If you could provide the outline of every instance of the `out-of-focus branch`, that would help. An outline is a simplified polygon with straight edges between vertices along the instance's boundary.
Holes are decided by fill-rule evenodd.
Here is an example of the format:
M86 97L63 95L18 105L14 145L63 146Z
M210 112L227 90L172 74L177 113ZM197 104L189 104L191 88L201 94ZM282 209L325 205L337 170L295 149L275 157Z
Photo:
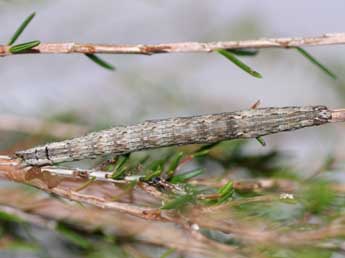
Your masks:
M72 190L59 187L50 187L44 182L38 180L34 180L28 181L25 177L26 173L31 169L40 169L38 168L31 168L33 167L22 168L19 160L6 156L0 156L0 178L14 181L30 185L40 189L48 193L51 193L56 195L70 200L79 202L91 205L105 209L120 211L125 213L146 219L152 220L165 221L169 221L168 217L163 217L160 210L155 208L147 208L127 203L117 202L113 201L109 201L104 198L95 196L93 195L83 194Z
M43 199L37 194L32 194L28 195L27 192L19 188L13 189L0 189L0 211L13 215L25 222L29 223L52 230L56 230L57 222L64 222L74 228L90 234L94 231L100 229L108 234L113 234L120 238L129 236L135 237L135 241L173 248L180 251L194 253L209 256L214 255L212 248L215 242L206 240L201 241L187 230L174 226L170 223L163 223L144 220L116 212L107 210L101 210L94 207L82 207L79 205L73 205L65 203L53 198ZM230 247L221 244L222 250L227 253L236 251Z
M218 244L200 234L199 227L223 232L229 234L233 234L237 237L249 243L274 243L279 245L298 246L316 243L325 239L344 235L344 228L342 225L342 220L334 221L330 225L314 230L299 232L284 232L284 235L278 230L270 229L268 226L264 231L262 225L255 222L250 223L243 221L232 213L228 208L244 203L277 201L285 198L280 195L275 194L244 199L213 207L208 207L200 209L200 207L193 208L187 213L181 216L173 212L169 212L154 208L146 208L132 204L110 201L104 198L95 195L79 193L68 188L58 186L50 188L43 182L36 180L27 181L25 175L29 169L20 167L20 161L6 156L0 156L0 178L3 178L26 184L31 185L44 191L71 200L91 205L88 209L92 209L92 206L103 208L103 212L120 212L129 215L133 215L139 218L160 222L173 222L171 223L163 223L169 225L173 223L181 225L193 238L193 240L198 240L200 247L209 246L215 247L223 252L236 252L235 248ZM51 207L45 203L38 205L33 204L31 207L12 200L9 204L13 203L17 203L25 214L15 210L7 210L7 212L18 215L28 221L35 223L34 217L27 216L25 213L34 213L39 210L43 211ZM162 244L158 236L150 238L150 243ZM176 248L183 249L188 247L188 245L173 245L173 242L170 246ZM52 211L57 215L57 211L51 209L48 218L53 218ZM8 205L1 197L0 203ZM86 217L86 210L84 210L81 216ZM152 233L160 234L162 232L153 230ZM105 224L111 221L103 219ZM199 247L193 251L200 252Z
M73 53L92 54L96 53L109 54L141 54L148 55L162 53L191 53L202 52L207 53L222 49L234 49L257 48L284 48L308 46L319 46L326 45L345 44L345 33L335 33L333 34L325 34L320 36L310 37L298 37L276 38L251 40L237 41L222 41L206 43L196 42L167 43L163 44L140 44L134 45L112 44L114 45L98 44L66 43L43 43L27 51L20 52L15 54L68 54ZM6 45L0 45L0 56L5 56L14 55L9 51L10 47Z

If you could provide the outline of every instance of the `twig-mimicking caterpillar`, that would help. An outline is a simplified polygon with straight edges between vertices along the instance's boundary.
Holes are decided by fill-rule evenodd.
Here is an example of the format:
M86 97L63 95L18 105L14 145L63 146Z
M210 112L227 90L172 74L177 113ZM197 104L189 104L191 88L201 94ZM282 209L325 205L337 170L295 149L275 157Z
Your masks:
M240 111L198 116L172 118L146 121L140 124L125 126L120 126L110 129L91 133L85 136L59 142L55 142L26 150L16 152L16 155L22 159L25 164L30 165L49 165L63 162L74 161L93 158L108 154L112 154L119 155L141 150L157 148L175 145L198 144L207 144L225 140L244 138L253 138L285 131L291 131L305 127L321 125L332 121L332 116L333 112L324 106L307 106L303 107L275 107L252 109Z

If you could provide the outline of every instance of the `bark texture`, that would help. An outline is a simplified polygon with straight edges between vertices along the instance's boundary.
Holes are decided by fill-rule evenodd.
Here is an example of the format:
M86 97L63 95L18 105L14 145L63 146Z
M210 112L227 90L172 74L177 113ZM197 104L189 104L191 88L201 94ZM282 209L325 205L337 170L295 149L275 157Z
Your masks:
M289 131L299 129L304 127L321 125L330 122L332 118L332 112L323 106L308 106L302 107L263 108L207 115L173 118L158 120L151 120L139 124L127 126L121 126L106 130L91 133L85 136L59 142L55 142L27 150L17 152L16 155L22 159L27 165L45 165L91 158L108 154L114 154L119 155L137 151L175 145L198 144L207 144L225 140L244 138L253 138L285 131Z

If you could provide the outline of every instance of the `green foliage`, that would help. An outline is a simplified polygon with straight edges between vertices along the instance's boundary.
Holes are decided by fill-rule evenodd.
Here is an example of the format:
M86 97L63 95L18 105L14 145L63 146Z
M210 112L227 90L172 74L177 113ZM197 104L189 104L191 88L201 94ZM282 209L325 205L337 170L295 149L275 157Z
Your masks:
M256 49L231 49L227 50L227 51L232 53L238 56L255 56L260 52Z
M92 243L86 238L80 234L72 230L68 227L61 223L59 223L56 228L57 232L61 233L64 237L66 239L75 245L78 246L83 249L91 249L92 247Z
M39 250L39 247L33 243L29 243L24 241L18 240L14 241L13 241L6 249L18 252L18 251L22 251L29 252L27 251L36 252Z
M177 175L172 177L169 181L174 184L180 183L184 183L190 179L197 176L201 175L203 173L203 169L197 169Z
M0 220L3 221L19 223L21 223L24 221L21 218L13 214L2 211L0 211Z
M204 145L196 151L190 156L193 158L200 157L204 156L208 154L212 148L219 144L219 142L215 142L215 143Z
M112 176L111 174L112 179L122 179L124 176L126 171L126 167L124 165L128 162L130 155L131 154L127 154L119 157L117 161L113 170Z
M283 165L281 152L275 151L269 151L263 154L248 154L245 148L246 140L236 140L205 145L193 152L177 148L167 156L159 150L157 155L147 155L142 158L136 158L127 154L119 157L105 169L112 172L112 178L128 180L127 184L115 185L125 191L132 189L139 179L145 181L162 193L162 199L166 202L162 205L161 210L170 210L165 214L174 214L173 211L182 211L188 206L193 213L199 211L200 207L212 210L214 219L218 219L217 207L201 207L209 205L221 205L229 201L219 219L224 219L229 211L232 220L248 224L244 229L251 229L251 221L254 233L258 224L260 233L262 229L276 233L295 232L300 233L318 225L310 223L306 215L313 213L312 219L333 218L343 213L344 207L343 198L337 198L329 183L321 181L302 180L296 172L290 167ZM62 236L75 246L81 247L85 257L93 258L116 257L129 257L124 247L138 244L135 236L125 237L111 235L108 239L93 232L86 231L81 233L71 225L59 223L56 229ZM301 258L318 257L325 258L331 257L332 252L310 247L304 247L300 249L295 246L289 247L286 240L287 246L267 247L263 256L284 258L293 257ZM253 254L261 255L258 245L245 246L246 242L240 238L236 238L238 234L225 234L220 231L207 229L206 223L201 225L200 233L220 243L229 244L241 251L242 247L246 248L243 253L245 255L253 250ZM261 74L255 71L240 60L236 56L250 57L258 54L258 49L234 49L232 50L218 50L219 53L244 71L257 78L262 78ZM214 186L233 172L234 168L242 172L239 177L244 176L246 180L258 176L261 180L252 180L259 186L241 191L235 191L233 182L229 181L223 186L218 189ZM276 178L284 178L292 184L296 183L300 192L297 199L290 200L281 198L280 192L285 191L285 185L274 184L272 188L265 187L261 178L271 179L274 183ZM7 230L15 231L16 227L20 228L30 223L24 223L20 217L0 211L1 236L6 236ZM335 80L336 75L319 62L301 47L296 50ZM41 43L38 41L32 41L10 47L10 52L15 54L29 51ZM178 174L179 167L190 161L217 169L198 169ZM14 44L33 18L34 13L24 21L10 40L9 45ZM86 54L87 57L97 64L109 70L115 70L115 67L93 54ZM325 163L321 171L331 169L335 158L331 157ZM200 175L204 172L202 180L191 186L191 179ZM75 122L76 118L67 116L57 120L65 122ZM169 249L162 254L161 258L168 258L175 250ZM148 197L140 205L158 205L155 199L151 204ZM96 178L91 179L74 191L87 187ZM255 138L263 146L267 145L262 137ZM17 243L24 246L27 242L13 241L13 247ZM260 234L251 234L252 239ZM336 237L327 240L342 240ZM191 219L186 212L186 219ZM134 201L142 201L133 197ZM259 245L265 243L265 238ZM129 180L126 176L133 176ZM242 234L249 234L244 230ZM241 227L240 223L234 225ZM209 235L203 233L207 230Z
M160 257L161 258L166 258L175 252L175 249L173 248L169 248L171 249L167 249Z
M85 54L85 56L86 56L91 60L100 66L108 70L112 70L111 71L115 70L115 67L102 59L96 55L94 54Z
M117 171L121 169L127 162L129 160L130 154L125 154L127 155L123 155L119 157L117 162L116 163L114 170Z
M146 169L146 174L144 178L144 181L148 181L154 178L154 177L158 177L163 173L165 162L166 164L167 158L167 157L162 158L164 159L158 159L154 161L149 165L148 169Z
M34 17L37 14L34 12L26 18L18 28L14 34L11 38L8 43L8 45L11 45L15 43L18 38L22 33Z
M173 177L176 170L176 169L180 163L181 160L184 154L183 152L177 152L176 155L175 153L171 159L171 161L167 171L167 175L169 179L170 178Z
M268 255L267 257L274 258L328 258L333 257L331 251L318 248L304 247L303 248L295 249L273 249L273 248L266 251Z
M105 245L97 246L97 248L88 253L85 257L88 258L132 258L133 256L128 255L125 251L118 246L114 244L110 245Z
M334 191L330 187L329 183L322 181L315 181L307 185L302 194L303 201L305 205L306 210L312 213L319 213L330 207L334 201L336 196Z
M48 121L65 123L76 124L81 124L83 123L81 118L78 114L71 111L72 112L66 111L68 112L64 112L58 113L53 115L48 118Z
M181 195L177 196L176 198L169 201L162 206L161 209L166 210L173 210L171 209L179 210L183 209L186 205L194 203L196 200L196 195L193 193L187 193L189 194Z
M235 140L233 141L225 141L220 143L208 157L208 159L218 162L221 165L226 169L236 168L237 167L246 169L254 176L271 176L285 168L280 162L284 156L282 154L274 150L265 153L253 154L249 154L243 151L245 146L248 141L244 140Z
M302 48L298 47L296 47L297 51L300 53L307 59L312 63L318 67L329 76L333 79L336 80L337 78L337 76L325 66L319 62L319 61L306 51Z
M235 206L234 208L239 215L240 216L248 219L252 218L259 219L268 223L276 222L283 223L287 225L291 224L298 219L303 219L303 209L302 205L298 203L285 200L272 200L270 201L266 200L255 202L245 202L246 198L253 198L256 196L249 196L242 196L240 199L245 200L243 204Z
M234 191L233 187L233 183L234 182L230 181L218 190L219 196L218 201L217 199L217 204L221 204L228 201L233 195Z
M266 146L266 143L264 139L262 138L264 137L259 136L261 137L256 137L256 139L262 146Z
M240 68L244 71L256 78L262 78L262 75L245 64L237 58L235 56L233 53L227 50L225 50L221 49L217 51L217 52L225 57L230 61Z
M34 40L36 41L32 41L16 45L12 46L9 50L12 54L16 54L25 52L39 45L40 43L40 41Z

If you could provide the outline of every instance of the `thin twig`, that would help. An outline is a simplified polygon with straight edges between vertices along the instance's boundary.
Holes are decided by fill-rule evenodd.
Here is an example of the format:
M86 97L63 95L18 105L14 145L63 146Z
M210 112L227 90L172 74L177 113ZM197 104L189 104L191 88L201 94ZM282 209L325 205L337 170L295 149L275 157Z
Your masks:
M42 43L38 46L24 52L16 53L15 54L68 54L73 53L92 54L96 53L109 54L141 54L148 55L162 53L191 53L202 52L207 53L222 49L234 49L257 48L286 48L306 46L319 46L326 45L345 44L345 33L334 33L332 34L325 34L320 36L310 37L297 37L275 38L239 41L209 42L210 43L192 42L169 43L161 44L143 44L131 45L115 44L111 45L101 44L88 44L69 42L71 43ZM6 45L0 45L0 56L14 55L9 51L10 47Z

